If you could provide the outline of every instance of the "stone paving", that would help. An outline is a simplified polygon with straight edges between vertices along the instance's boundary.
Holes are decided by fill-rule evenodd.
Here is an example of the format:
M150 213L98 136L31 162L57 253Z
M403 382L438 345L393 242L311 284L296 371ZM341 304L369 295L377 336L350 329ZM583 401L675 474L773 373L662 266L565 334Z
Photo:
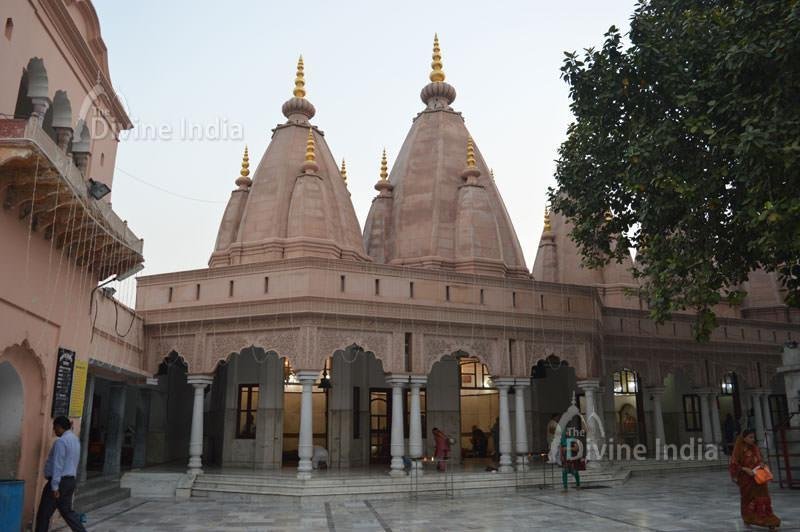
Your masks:
M731 531L746 530L739 517L738 489L724 471L636 475L622 487L573 490L563 494L560 490L528 489L500 496L458 498L434 497L423 500L371 500L322 503L303 506L231 502L199 499L177 500L154 500L130 499L89 513L88 530L105 532L162 531L198 532L203 531L395 531L514 531L525 530L613 532L634 531ZM777 489L773 483L771 491L776 514L784 520L781 530L800 530L800 491Z

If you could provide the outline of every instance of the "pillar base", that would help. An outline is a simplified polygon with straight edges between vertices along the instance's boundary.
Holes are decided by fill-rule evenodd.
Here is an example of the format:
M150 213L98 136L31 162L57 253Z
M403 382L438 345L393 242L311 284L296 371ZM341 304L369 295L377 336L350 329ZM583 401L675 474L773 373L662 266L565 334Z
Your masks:
M299 471L298 470L296 477L299 480L309 480L313 477L312 476L311 472Z
M528 460L528 456L518 456L517 459L516 469L520 472L525 472L529 470Z

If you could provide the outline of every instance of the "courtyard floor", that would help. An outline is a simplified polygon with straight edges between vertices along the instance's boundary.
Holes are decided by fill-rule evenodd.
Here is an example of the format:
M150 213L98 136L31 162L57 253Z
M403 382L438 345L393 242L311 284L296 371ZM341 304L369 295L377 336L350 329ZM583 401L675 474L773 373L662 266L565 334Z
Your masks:
M89 513L88 529L94 531L186 531L364 531L510 531L529 530L568 531L728 531L749 530L740 521L738 489L724 471L702 471L689 473L651 474L636 476L620 487L562 491L536 488L495 496L454 498L442 496L421 500L377 500L339 501L294 507L284 504L231 502L202 499L174 500L130 499ZM778 489L771 484L774 511L784 521L781 530L800 530L800 491Z

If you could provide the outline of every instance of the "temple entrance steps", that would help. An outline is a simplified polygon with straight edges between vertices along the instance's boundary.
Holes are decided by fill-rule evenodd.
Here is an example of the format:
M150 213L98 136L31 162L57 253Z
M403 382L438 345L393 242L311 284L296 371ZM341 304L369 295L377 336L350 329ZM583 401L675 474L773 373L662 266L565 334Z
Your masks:
M304 481L280 475L201 474L197 476L191 488L191 496L227 500L244 501L283 500L287 502L309 502L374 499L440 496L478 496L490 492L494 494L512 492L518 489L560 488L561 477L560 470L547 468L520 473L462 472L447 473L427 472L421 477L391 477L387 474L379 475L323 475ZM586 487L608 487L623 484L631 473L623 470L610 470L581 472L581 484Z
M79 512L86 512L126 499L130 497L130 489L121 487L119 478L115 477L97 477L78 484L76 490L73 505Z
M626 470L635 475L641 475L659 473L686 472L698 471L721 470L727 469L728 465L728 457L723 455L723 457L717 460L658 460L650 459L638 461L633 460L627 461L614 462L614 467Z

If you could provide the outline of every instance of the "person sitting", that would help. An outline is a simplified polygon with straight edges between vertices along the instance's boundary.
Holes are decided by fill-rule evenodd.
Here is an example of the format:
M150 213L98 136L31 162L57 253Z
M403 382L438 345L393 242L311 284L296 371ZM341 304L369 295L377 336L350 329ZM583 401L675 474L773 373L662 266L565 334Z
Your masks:
M472 430L472 436L471 438L472 448L474 456L484 458L482 457L486 457L487 449L488 442L486 434L477 426L473 425Z

